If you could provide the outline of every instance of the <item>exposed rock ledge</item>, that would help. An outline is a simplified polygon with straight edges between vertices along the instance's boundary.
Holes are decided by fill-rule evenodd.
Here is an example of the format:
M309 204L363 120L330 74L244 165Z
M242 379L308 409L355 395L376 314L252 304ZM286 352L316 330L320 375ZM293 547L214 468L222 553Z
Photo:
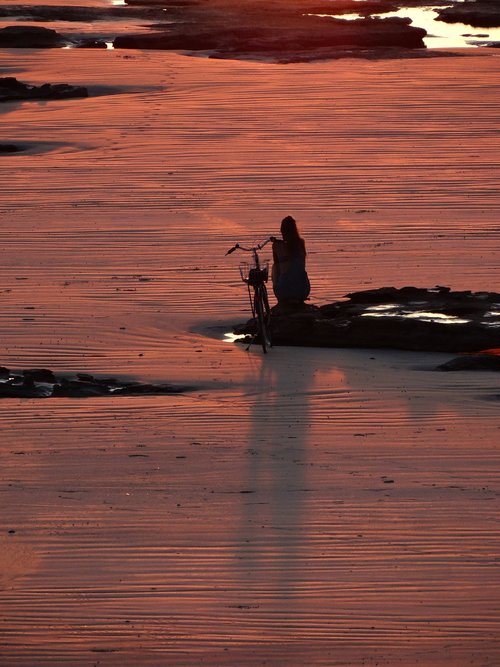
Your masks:
M262 26L222 27L217 30L211 30L205 26L178 29L156 34L124 35L118 37L113 41L114 48L177 50L196 52L211 52L214 57L255 57L290 61L323 58L332 55L328 50L332 52L339 49L365 49L386 48L425 49L423 38L426 34L425 30L409 26L410 19L398 18L379 19L369 18L355 21L345 21L341 19L330 19L328 23L323 19L317 19L317 24L301 28L272 27Z
M438 12L439 20L449 23L462 23L476 27L489 28L500 26L500 4L499 0L465 0L465 2L442 9Z
M65 38L54 30L36 26L11 25L0 29L0 48L55 48L63 46L66 42Z
M157 32L118 36L114 41L114 48L182 50L194 53L207 53L213 57L232 58L267 59L280 62L302 61L334 57L336 52L384 49L425 49L423 38L426 34L425 30L410 25L410 19L396 17L383 19L373 17L350 21L319 15L334 13L333 3L307 0L297 0L293 3L283 0L268 1L250 0L242 4L239 0L196 0L180 5L166 2L168 23L153 25ZM144 2L149 4L150 0L139 0L138 5Z
M0 155L3 154L11 154L20 152L24 151L22 147L14 144L2 144L4 143L0 144Z
M0 398L38 398L61 397L77 398L86 397L121 396L176 394L187 391L186 387L182 388L164 384L160 385L144 384L119 380L115 378L106 378L100 379L85 373L77 373L74 377L56 376L50 369L30 369L18 372L14 372L4 367L0 367Z
M476 353L464 354L438 366L436 370L447 372L450 371L491 371L500 372L500 349L486 350L480 353Z
M271 326L273 344L316 347L383 348L443 352L471 352L500 347L500 294L491 292L452 292L447 286L430 289L407 287L402 288L387 287L347 294L349 300L336 302L319 307L307 305L300 307L283 309L277 306L273 310ZM245 324L235 327L235 334L254 334L254 323L252 319Z
M18 101L27 100L57 100L88 96L88 89L82 86L75 86L67 84L54 84L46 83L40 86L30 85L19 81L13 77L0 78L0 102Z

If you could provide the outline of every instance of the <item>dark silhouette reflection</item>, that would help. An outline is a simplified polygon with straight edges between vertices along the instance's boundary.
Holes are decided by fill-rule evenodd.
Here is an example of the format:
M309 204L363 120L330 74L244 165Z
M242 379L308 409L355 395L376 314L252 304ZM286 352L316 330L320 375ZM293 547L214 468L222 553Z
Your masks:
M237 556L238 578L254 604L262 597L275 600L302 596L314 576L311 569L317 555L313 541L319 539L317 524L323 520L321 501L343 501L347 489L339 487L333 496L323 488L315 488L325 480L317 466L323 469L332 465L330 449L337 451L342 458L340 466L350 461L344 472L347 476L354 470L362 469L368 487L388 471L387 452L400 447L402 441L411 441L419 430L432 427L443 409L449 409L435 391L423 391L427 384L426 374L412 367L417 356L387 351L349 350L302 350L297 354L293 348L273 348L270 355L258 359L261 364L260 377L253 393L247 397L251 406L249 427L241 479L240 513ZM384 453L383 461L365 459L365 437L371 443L378 443ZM387 430L396 423L399 431L395 442L387 439ZM310 438L313 432L319 437L316 443ZM347 523L351 520L346 516L340 518Z
M304 555L307 536L304 513L304 503L307 497L307 472L309 464L308 440L309 424L309 394L314 378L314 368L302 358L298 365L296 357L288 348L274 349L267 358L263 358L259 381L254 395L248 398L253 401L245 457L245 466L242 477L241 516L238 561L244 583L252 597L290 598L294 596L294 588L304 566L301 560Z

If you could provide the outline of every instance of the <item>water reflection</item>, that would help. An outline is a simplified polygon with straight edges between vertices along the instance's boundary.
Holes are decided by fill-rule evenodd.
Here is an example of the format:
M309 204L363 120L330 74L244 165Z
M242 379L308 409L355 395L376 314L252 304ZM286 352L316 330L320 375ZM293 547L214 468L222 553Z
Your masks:
M393 317L408 319L417 319L424 322L437 322L445 324L465 324L471 321L471 320L460 318L459 317L442 313L429 311L408 311L399 307L394 307L394 309L381 307L376 308L366 308L367 312L361 314L362 317L376 317L380 318ZM381 311L383 312L377 312L377 309Z
M421 8L410 8L404 9L378 16L383 17L407 17L411 19L413 26L422 28L426 30L428 34L424 39L424 42L428 48L454 48L475 47L479 45L474 40L479 37L488 37L489 42L500 39L500 28L482 29L476 29L461 23L447 23L437 20L438 14L435 7L425 7Z
M301 363L295 369L293 349L273 349L272 354L263 359L259 382L261 389L254 395L243 477L245 489L241 502L238 563L245 586L254 596L267 595L277 601L290 600L296 597L307 546L307 528L304 513L304 504L308 496L307 475L310 422L309 392L314 380L314 366Z
M500 40L500 28L474 28L469 25L458 23L447 23L437 20L439 7L428 6L430 7L418 7L402 8L397 11L380 14L373 14L374 17L381 18L397 17L402 18L410 18L413 26L425 29L428 33L424 40L425 45L429 48L453 48L476 47L488 42ZM363 18L362 14L352 14L332 15L335 19L354 20Z

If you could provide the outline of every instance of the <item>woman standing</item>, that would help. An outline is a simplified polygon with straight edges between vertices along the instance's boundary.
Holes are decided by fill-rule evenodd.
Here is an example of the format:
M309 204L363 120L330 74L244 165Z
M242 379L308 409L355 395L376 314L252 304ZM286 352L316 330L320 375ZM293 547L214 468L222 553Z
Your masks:
M282 220L281 227L282 240L272 237L273 243L273 266L272 273L273 289L279 304L302 303L306 300L310 292L310 285L306 269L306 253L305 244L299 233L294 217L288 216Z

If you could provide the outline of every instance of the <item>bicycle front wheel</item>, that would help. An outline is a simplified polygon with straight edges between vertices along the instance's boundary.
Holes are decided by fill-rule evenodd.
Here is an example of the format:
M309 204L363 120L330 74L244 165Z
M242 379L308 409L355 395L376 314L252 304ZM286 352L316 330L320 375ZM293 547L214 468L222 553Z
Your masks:
M272 346L270 327L270 321L271 317L266 286L262 285L255 291L255 312L257 323L258 332L262 348L264 353L267 353L268 349Z

